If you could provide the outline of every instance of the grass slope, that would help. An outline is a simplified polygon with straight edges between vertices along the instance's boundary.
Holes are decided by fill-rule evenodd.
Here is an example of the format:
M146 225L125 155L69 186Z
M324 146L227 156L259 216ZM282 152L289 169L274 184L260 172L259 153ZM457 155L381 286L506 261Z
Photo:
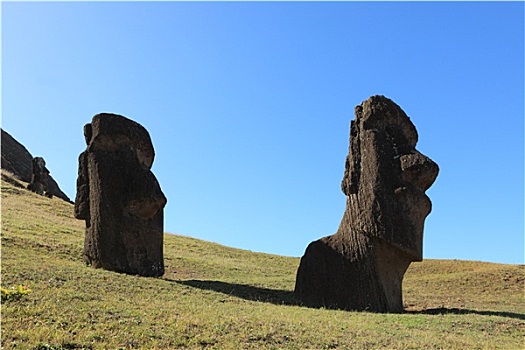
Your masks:
M302 307L293 298L294 279L299 259L245 251L182 236L165 235L165 253L166 273L163 278L143 278L84 267L81 257L84 223L72 217L73 206L59 199L48 199L18 187L17 181L2 173L2 288L25 284L33 291L19 300L10 300L2 303L2 349L9 349L267 349L497 349L524 349L525 309L523 297L525 276L523 265L509 265L464 261L429 260L412 265L405 277L404 294L407 312L403 314L382 314L350 312Z

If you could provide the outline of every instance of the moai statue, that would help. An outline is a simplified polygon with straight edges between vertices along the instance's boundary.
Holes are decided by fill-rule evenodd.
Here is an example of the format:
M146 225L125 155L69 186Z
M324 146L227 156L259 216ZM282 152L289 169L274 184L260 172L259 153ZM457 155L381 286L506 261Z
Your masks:
M79 168L77 182L77 191L75 203L75 217L86 221L86 228L83 254L85 262L96 268L103 268L108 270L144 276L162 276L164 272L163 249L163 209L167 201L154 174L150 171L154 158L154 149L148 132L139 124L122 116L113 114L99 114L94 116L91 123L84 126L84 132L87 148L79 157Z
M31 181L28 185L27 188L33 192L52 198L52 194L48 191L49 171L46 167L45 160L41 157L34 157L32 160L32 170Z
M345 211L338 230L335 234L310 243L301 260L296 279L295 296L305 304L312 306L376 312L403 312L402 281L409 264L414 261L422 261L423 229L425 219L431 210L431 202L424 192L434 183L439 171L437 164L415 149L418 137L415 127L401 108L385 96L373 96L355 108L356 119L351 122L349 153L346 160L344 176L342 182L342 190L347 197Z

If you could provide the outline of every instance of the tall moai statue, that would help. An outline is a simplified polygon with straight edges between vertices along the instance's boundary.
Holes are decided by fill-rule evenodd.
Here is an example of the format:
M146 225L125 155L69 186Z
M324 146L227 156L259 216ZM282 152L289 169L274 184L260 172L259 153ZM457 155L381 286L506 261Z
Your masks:
M27 188L33 192L52 198L52 194L49 190L49 177L50 171L46 168L46 164L45 160L41 157L34 157L32 160L32 168L31 181L28 185Z
M351 122L349 154L346 159L342 190L347 197L345 211L338 230L335 234L310 243L301 260L297 273L295 296L305 304L312 306L376 312L403 312L402 289L402 279L411 262L422 261L423 229L425 219L431 210L431 202L424 192L434 183L439 171L438 165L415 149L418 137L415 127L402 109L391 100L383 96L373 96L355 108L356 119Z
M148 132L143 126L123 116L112 114L99 114L94 116L91 123L84 126L84 133L87 146L86 150L80 154L75 205L75 217L86 221L86 228L83 253L85 262L96 268L144 276L162 276L164 272L163 247L163 209L167 201L151 168L154 158L154 149Z

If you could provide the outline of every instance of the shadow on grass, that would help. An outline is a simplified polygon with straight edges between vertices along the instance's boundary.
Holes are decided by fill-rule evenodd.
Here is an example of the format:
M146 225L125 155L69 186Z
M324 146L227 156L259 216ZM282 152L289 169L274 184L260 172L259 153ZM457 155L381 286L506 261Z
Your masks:
M248 285L208 280L168 280L176 283L204 290L209 290L252 301L265 302L278 305L301 306L315 308L321 308L316 306L309 306L296 299L292 291L288 291L265 288ZM430 309L412 311L405 311L404 314L442 315L448 315L452 314L457 315L471 314L487 316L496 316L512 318L521 320L525 320L525 314L521 314L517 313L500 311L492 311L452 308L432 308Z
M237 297L247 300L271 303L278 305L303 305L294 297L294 293L290 291L279 290L257 287L249 285L240 284L218 281L196 280L183 280L179 281L173 281L175 282L184 285L205 290L210 290Z
M407 314L413 314L436 315L447 315L452 314L456 315L473 314L487 316L497 316L504 317L513 318L521 320L525 320L525 314L514 313L512 312L496 311L474 310L470 309L448 308L434 308L430 309L421 310L413 311L406 311Z

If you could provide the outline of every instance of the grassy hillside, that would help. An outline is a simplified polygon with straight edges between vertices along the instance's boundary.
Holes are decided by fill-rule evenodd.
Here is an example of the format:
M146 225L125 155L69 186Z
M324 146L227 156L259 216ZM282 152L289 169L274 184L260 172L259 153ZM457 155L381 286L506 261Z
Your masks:
M176 235L165 235L165 253L166 273L163 278L145 278L97 270L84 266L81 257L84 223L72 217L73 206L59 199L49 199L29 192L2 175L2 288L26 284L32 293L2 303L2 349L321 349L524 349L525 321L524 288L525 277L524 266L461 261L429 260L412 265L405 278L404 293L407 312L403 314L379 314L350 312L302 307L294 300L292 292L299 259L250 252Z

